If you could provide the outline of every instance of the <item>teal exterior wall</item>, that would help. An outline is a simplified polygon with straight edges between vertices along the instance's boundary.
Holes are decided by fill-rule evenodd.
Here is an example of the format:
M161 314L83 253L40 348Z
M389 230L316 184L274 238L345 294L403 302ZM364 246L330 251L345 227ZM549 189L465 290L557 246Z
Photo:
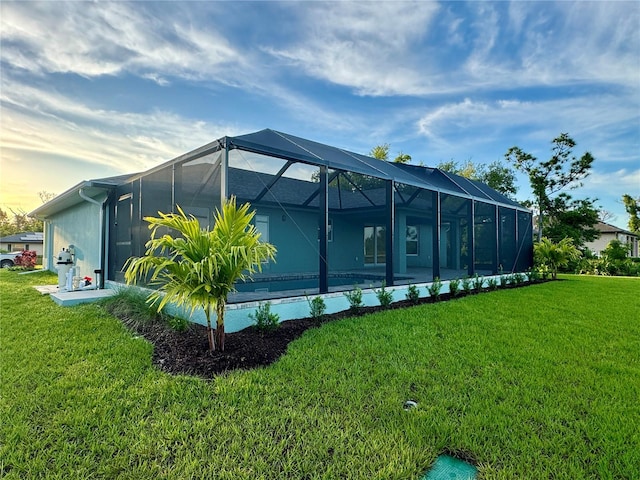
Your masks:
M49 227L47 233L51 235L51 239L45 238L45 242L50 242L52 249L51 255L52 259L51 267L55 272L56 258L59 251L74 244L75 258L75 266L78 267L80 276L94 277L94 270L100 269L100 221L101 215L99 206L88 202L84 202L63 211L49 218Z

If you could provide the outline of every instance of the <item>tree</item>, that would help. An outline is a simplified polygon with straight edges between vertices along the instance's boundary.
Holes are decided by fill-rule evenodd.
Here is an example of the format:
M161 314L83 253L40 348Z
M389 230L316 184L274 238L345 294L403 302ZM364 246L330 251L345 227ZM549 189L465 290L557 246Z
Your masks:
M574 189L581 186L581 181L589 175L594 159L589 152L584 153L579 159L572 155L576 142L566 133L562 133L552 141L552 157L546 161L541 161L532 155L515 146L509 149L505 155L506 160L513 164L516 169L528 175L534 197L533 204L538 211L538 239L540 241L548 223L548 218L551 213L551 209L560 205L553 202L554 196L565 188ZM566 194L563 198L565 202L571 199Z
M568 265L570 261L578 260L582 255L579 249L573 243L572 239L568 237L563 239L556 244L548 238L544 237L534 245L534 257L537 265L547 269L551 272L552 279L557 279L557 273L559 268Z
M598 221L599 212L594 206L594 201L590 199L576 200L572 200L570 196L565 194L561 194L552 200L549 209L547 226L545 228L545 235L552 240L557 242L566 237L571 238L577 246L583 247L585 242L590 242L598 238L601 233L594 226Z
M390 145L386 143L380 145L374 146L370 151L368 155L379 160L387 161L388 160Z
M374 158L385 161L389 160L390 145L386 143L385 144L377 145L371 149L368 155ZM400 151L393 161L395 163L409 163L412 158L409 154L406 154Z
M598 210L598 220L601 222L606 222L611 220L612 221L616 219L617 217L615 214L603 208L602 208Z
M34 218L28 216L28 214L22 210L17 210L9 209L12 215L11 216L6 212L0 208L0 236L5 236L25 232L43 232L43 222Z
M400 163L404 164L410 162L412 158L409 154L406 154L401 151L400 151L394 160L394 163Z
M475 164L469 160L463 164L451 160L447 162L441 162L437 167L438 169L484 183L495 190L510 198L514 198L517 191L515 172L511 169L496 161L488 165L484 164Z
M628 227L631 232L638 234L640 234L640 197L634 198L627 194L622 195L622 200L626 211L629 215Z
M214 228L201 230L198 220L192 216L187 217L178 206L178 213L164 214L159 212L160 217L145 217L151 231L151 239L146 243L147 251L143 257L132 257L125 263L125 278L128 284L135 284L138 278L146 278L150 286L158 287L147 299L160 312L170 301L185 307L192 313L202 307L206 317L209 348L212 352L217 347L224 352L224 315L228 296L234 289L235 282L249 278L257 271L261 271L263 261L275 259L276 249L272 244L259 241L260 234L251 223L255 213L247 203L237 208L234 196L216 212ZM167 234L156 237L165 227L180 234L177 238ZM214 310L216 314L216 329L212 330L211 316Z
M43 204L49 201L54 198L56 194L50 192L44 191L39 191L38 194Z

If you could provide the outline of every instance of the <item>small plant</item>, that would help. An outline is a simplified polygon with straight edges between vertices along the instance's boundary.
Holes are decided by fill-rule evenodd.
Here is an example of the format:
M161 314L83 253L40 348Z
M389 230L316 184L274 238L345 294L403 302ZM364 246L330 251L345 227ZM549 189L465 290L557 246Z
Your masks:
M449 290L451 297L454 297L460 294L460 280L458 279L454 279L449 281Z
M509 276L507 275L501 275L500 278L500 286L503 288L507 287L509 284Z
M440 281L439 277L436 277L433 281L430 286L426 287L431 297L436 301L439 299L442 286L442 282Z
M516 285L521 285L525 280L525 275L519 272L513 274L513 283Z
M472 280L468 277L465 276L462 280L462 288L465 294L470 294L472 289Z
M172 329L179 332L183 332L187 330L189 325L189 321L181 317L163 314L162 316L167 325Z
M473 281L473 285L474 289L478 292L481 292L483 287L484 281L483 277L478 276L478 274L475 274Z
M539 271L535 268L531 268L527 273L530 282L536 282L540 280L541 276Z
M355 312L358 312L363 306L362 293L362 289L355 285L353 291L345 292L344 295L347 299L350 305L350 309Z
M487 285L488 289L493 291L497 290L498 286L498 279L492 277L492 278L487 279Z
M393 292L386 290L385 286L386 286L383 280L380 290L374 290L380 304L384 308L388 308L391 304L393 300Z
M409 285L408 288L406 295L406 299L409 301L413 304L417 304L419 301L419 289L417 286L413 285Z
M271 312L271 302L268 301L262 304L260 303L254 314L249 314L249 318L253 320L255 325L259 330L264 331L268 331L275 330L279 325L279 315L275 313Z
M314 319L318 320L322 318L325 312L326 308L326 304L323 298L318 296L310 300L307 296L307 301L309 305L310 311L310 316Z

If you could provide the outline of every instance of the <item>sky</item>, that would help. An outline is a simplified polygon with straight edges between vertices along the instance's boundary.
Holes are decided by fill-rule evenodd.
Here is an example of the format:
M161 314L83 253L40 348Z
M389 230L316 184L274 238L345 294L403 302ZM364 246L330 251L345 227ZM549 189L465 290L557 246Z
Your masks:
M411 155L413 163L434 166L445 161L488 163L503 161L506 151L514 145L544 161L551 157L551 140L566 132L576 141L575 156L590 152L596 159L590 176L573 194L575 198L598 198L597 205L616 216L608 222L624 228L628 219L620 198L625 193L640 198L640 1L572 2L255 2L14 2L3 0L0 4L0 209L29 211L42 204L38 192L60 194L81 181L143 171L221 137L238 135L269 128L364 154L377 145L389 143L391 158L401 152ZM519 174L519 201L530 197L527 179Z

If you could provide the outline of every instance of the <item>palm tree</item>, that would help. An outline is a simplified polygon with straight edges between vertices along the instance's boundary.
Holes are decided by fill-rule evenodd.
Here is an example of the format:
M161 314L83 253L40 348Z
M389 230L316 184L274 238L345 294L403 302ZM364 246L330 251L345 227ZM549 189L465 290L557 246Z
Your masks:
M564 238L560 242L555 243L546 237L544 237L534 245L534 254L536 262L542 266L548 267L552 275L552 279L556 279L558 268L563 266L567 266L570 261L579 259L582 255L579 249L573 244L573 239L569 237Z
M163 214L159 211L159 217L145 217L151 231L151 238L146 244L147 250L144 257L131 257L125 265L125 278L128 284L135 284L138 278L145 278L149 285L157 288L147 299L159 311L170 302L186 307L191 313L200 308L204 309L207 322L207 332L210 352L218 348L224 351L224 317L228 294L235 290L234 285L236 281L246 279L262 268L262 262L275 259L276 248L272 245L259 240L260 234L251 223L255 213L248 203L236 208L235 196L222 205L222 211L216 210L215 223L212 229L201 229L198 220L191 215L187 216L179 206L178 213ZM176 237L169 234L158 236L161 228L167 228L178 233ZM211 316L214 309L216 314L216 329L212 331Z

